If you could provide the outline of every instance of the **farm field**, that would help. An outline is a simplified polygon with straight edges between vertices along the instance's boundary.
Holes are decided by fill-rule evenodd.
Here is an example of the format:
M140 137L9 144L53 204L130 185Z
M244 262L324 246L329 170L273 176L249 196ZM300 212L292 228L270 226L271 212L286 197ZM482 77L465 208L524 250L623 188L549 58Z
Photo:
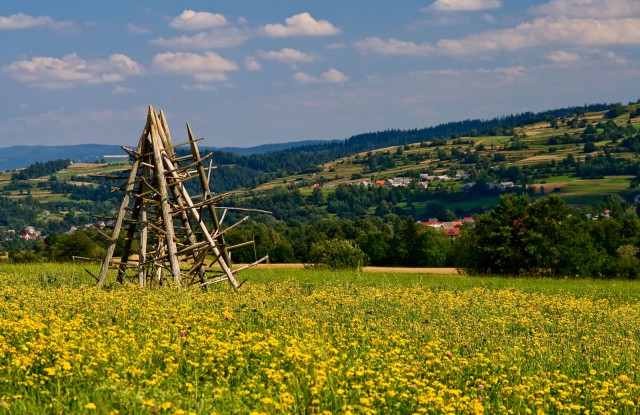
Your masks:
M200 414L270 413L549 413L636 414L640 403L639 341L640 282L628 281L517 279L384 272L367 273L271 268L244 272L249 281L236 293L227 285L217 285L207 292L191 289L142 289L115 285L99 291L81 266L42 264L38 265L3 265L0 269L0 409L0 413Z

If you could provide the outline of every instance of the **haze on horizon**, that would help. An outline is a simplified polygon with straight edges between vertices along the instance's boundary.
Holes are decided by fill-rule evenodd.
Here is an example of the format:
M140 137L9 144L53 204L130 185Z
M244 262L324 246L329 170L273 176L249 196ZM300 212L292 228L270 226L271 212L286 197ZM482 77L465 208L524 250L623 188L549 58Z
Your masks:
M271 1L267 7L257 0L160 2L147 0L96 2L24 0L0 3L0 148L15 145L135 144L144 125L148 103L165 111L175 140L185 135L184 123L189 122L196 135L208 137L202 145L220 147L247 147L261 144L320 139L341 139L360 133L379 130L420 128L446 122L595 103L636 101L640 96L640 0L463 0L349 1Z

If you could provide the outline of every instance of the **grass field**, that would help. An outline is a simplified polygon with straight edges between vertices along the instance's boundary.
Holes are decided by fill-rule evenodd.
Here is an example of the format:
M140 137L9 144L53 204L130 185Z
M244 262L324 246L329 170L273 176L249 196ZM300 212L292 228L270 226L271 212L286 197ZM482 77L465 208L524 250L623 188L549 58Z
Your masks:
M316 270L260 269L243 274L251 279L237 292L222 284L209 291L164 289L142 290L131 286L96 289L81 267L51 264L0 267L0 413L200 414L261 413L403 413L545 413L638 414L640 391L639 351L640 283L621 281L517 279L392 273L331 272Z

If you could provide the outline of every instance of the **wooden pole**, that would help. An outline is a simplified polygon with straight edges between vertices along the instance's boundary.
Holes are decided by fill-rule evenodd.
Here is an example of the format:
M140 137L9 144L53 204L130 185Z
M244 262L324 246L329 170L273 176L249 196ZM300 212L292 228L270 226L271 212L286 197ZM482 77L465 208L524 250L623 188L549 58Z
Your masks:
M216 257L221 257L222 253L218 246L212 237L202 219L196 208L193 207L193 203L190 197L182 185L176 186L181 192L186 204L190 209L192 215L198 224L203 234L209 243ZM229 279L230 283L236 288L238 288L238 284L233 275L233 273L230 268L230 261L226 262L226 258L222 258L220 264L223 270ZM169 170L174 170L172 163L167 156L163 159ZM173 175L178 175L174 171Z
M201 156L189 124L187 126L188 136L192 153L196 164L199 178L204 194L204 201L208 200L212 198L208 178L203 165ZM216 234L220 232L220 222L218 218L217 213L213 205L209 205L208 208L210 215L212 218ZM227 264L231 265L231 259L229 253L226 248L226 244L222 236L218 240L222 250L222 257Z
M169 209L169 198L167 192L167 185L163 163L163 157L160 150L161 142L155 117L152 115L150 123L150 128L154 158L155 174L160 194L161 200L160 206L166 234L165 238L172 276L175 284L180 286L180 268L178 259L176 255L177 248L174 239L173 219Z
M114 253L128 205L133 191L136 180L137 172L141 159L138 157L133 160L131 171L128 179L123 198L114 226L110 243L108 246L98 279L98 286L103 286L109 269L109 265ZM146 124L140 139L138 146L138 153L142 150L146 138L149 132L151 116L151 106L149 106L149 113Z

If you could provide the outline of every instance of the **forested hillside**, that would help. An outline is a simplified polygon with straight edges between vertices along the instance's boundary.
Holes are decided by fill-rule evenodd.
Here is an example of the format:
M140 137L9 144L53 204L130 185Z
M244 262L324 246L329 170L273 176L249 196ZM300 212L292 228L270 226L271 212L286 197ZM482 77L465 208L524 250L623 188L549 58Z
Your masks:
M223 204L232 208L269 210L272 214L254 214L249 222L228 232L229 244L254 239L255 245L236 250L234 260L247 263L268 254L272 262L323 262L322 252L353 252L356 264L415 266L456 266L479 272L516 274L583 275L606 277L636 277L638 268L640 243L636 204L640 197L640 101L627 104L597 105L507 116L489 120L468 120L417 130L395 130L357 135L339 142L319 143L248 156L214 150L211 184L215 191L232 191ZM0 218L4 247L10 261L65 260L71 255L99 256L113 215L122 182L100 176L126 177L129 163L71 163L65 159L32 164L25 169L0 175L3 213ZM225 223L232 223L244 216L244 212L229 211ZM195 181L186 181L191 191L198 192Z
M264 182L296 173L315 172L320 171L318 166L329 161L359 153L381 148L468 136L477 137L483 135L493 136L512 135L514 128L562 117L607 109L609 105L595 104L582 107L573 107L536 113L526 113L495 118L490 120L467 120L442 124L432 127L410 130L390 130L356 135L341 141L297 147L282 151L244 156L226 152L215 152L214 159L218 167L213 176L213 187L220 192L242 188L252 188Z

